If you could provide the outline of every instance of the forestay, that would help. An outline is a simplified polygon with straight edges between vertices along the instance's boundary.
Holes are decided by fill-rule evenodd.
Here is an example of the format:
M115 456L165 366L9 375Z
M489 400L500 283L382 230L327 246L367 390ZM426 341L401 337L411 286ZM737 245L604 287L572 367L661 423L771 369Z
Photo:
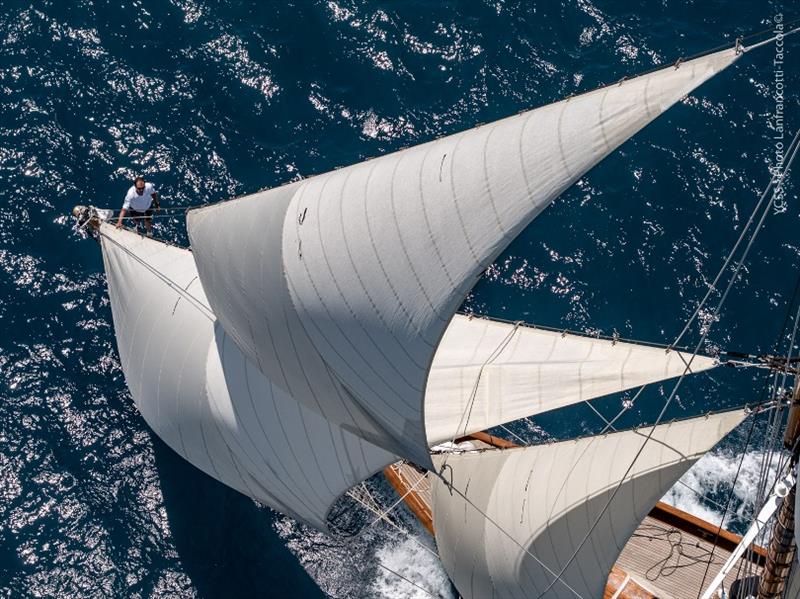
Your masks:
M457 307L486 267L547 205L598 162L661 113L735 60L737 51L730 48L484 126L280 188L189 213L188 228L200 274L211 305L225 329L259 368L306 406L382 447L429 466L423 404L429 370L439 342Z
M134 401L148 424L172 449L207 474L254 499L321 530L327 530L326 517L330 507L343 492L398 458L327 421L317 413L302 406L263 375L222 330L208 307L191 252L103 224L100 233L121 365Z
M608 573L638 525L670 487L706 452L744 419L745 413L740 410L658 426L611 503L610 498L646 439L649 428L539 446L474 453L437 455L434 461L444 480L436 479L433 486L433 513L437 545L444 566L463 598L602 598ZM559 581L552 585L563 568Z
M425 404L425 419L428 442L433 445L515 420L628 389L682 375L686 371L696 373L716 366L718 362L713 358L697 355L692 361L689 354L657 347L565 333L456 314L448 327L435 356L427 385Z

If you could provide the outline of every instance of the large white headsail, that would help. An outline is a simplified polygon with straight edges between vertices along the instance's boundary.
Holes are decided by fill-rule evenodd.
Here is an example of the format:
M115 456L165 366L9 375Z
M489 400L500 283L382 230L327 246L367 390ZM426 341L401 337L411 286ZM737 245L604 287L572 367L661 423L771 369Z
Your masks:
M559 332L487 319L455 315L438 348L427 383L425 403L425 419L428 441L431 446L518 419L681 375L690 363L690 354L657 347ZM697 373L714 367L718 362L712 358L698 355L692 361L688 372Z
M266 372L283 369L287 378L276 383L292 387L291 393L310 408L423 465L429 463L423 418L425 385L436 348L455 310L486 267L530 221L576 180L655 117L737 59L731 48L455 135L237 201L190 212L187 225L201 276L215 314L245 352ZM279 342L271 331L275 306L282 308L280 329L302 341L296 347ZM284 361L304 363L305 379L300 368L283 368ZM333 394L324 376L342 384ZM275 251L275 238L280 236L280 251Z
M440 557L449 576L465 599L489 597L502 598L602 598L609 572L632 533L657 502L691 465L744 419L744 411L736 411L658 426L611 503L608 502L646 438L648 430L624 432L546 445L469 454L439 455L434 460L447 484L436 478L433 487L433 516ZM553 584L562 569L564 574Z
M398 458L324 420L319 414L302 406L262 374L223 331L209 309L191 252L102 224L102 245L118 347L125 377L137 407L151 428L176 452L210 476L270 507L322 530L327 530L326 517L332 504L346 490Z

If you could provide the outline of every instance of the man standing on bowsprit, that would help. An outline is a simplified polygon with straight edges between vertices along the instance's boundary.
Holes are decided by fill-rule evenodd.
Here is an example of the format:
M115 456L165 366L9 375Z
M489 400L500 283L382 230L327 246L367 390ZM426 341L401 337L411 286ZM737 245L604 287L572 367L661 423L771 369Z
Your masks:
M152 222L151 218L153 211L152 206L157 212L160 207L158 195L151 183L146 183L142 177L136 177L134 184L128 191L125 197L122 209L117 222L117 228L121 228L125 216L133 217L134 223L138 233L139 227L139 221L144 220L147 237L152 237Z

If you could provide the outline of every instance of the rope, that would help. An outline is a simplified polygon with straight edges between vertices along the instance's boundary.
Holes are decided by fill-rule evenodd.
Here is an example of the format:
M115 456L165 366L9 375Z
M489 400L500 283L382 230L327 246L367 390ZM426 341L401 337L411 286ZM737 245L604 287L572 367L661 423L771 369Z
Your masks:
M744 459L754 431L756 423L755 415L752 420L751 426L746 439L744 448L742 452L734 479L725 506L715 538L711 553L705 569L703 577L701 581L697 597L699 599L702 594L712 561L716 550L718 546L718 537L722 530L725 518L730 508L733 496L733 491L740 475L743 465Z
M366 509L374 513L379 513L379 517L374 520L367 526L359 532L358 537L368 529L381 520L387 523L394 528L408 536L408 538L435 557L439 558L438 553L426 545L408 530L388 518L388 514L397 504L393 505L389 510L381 514L374 508L368 504L356 495L348 491L348 496L352 498ZM364 486L365 492L370 493Z
M714 310L708 326L701 336L683 372L675 383L673 389L644 441L609 498L586 534L569 559L561 569L557 578L539 595L540 599L548 592L561 577L574 560L608 510L628 476L654 434L656 427L660 424L686 376L690 371L691 364L708 336L718 315L739 275L753 244L759 233L777 194L773 193L762 214L738 262L731 278ZM776 185L775 191L779 190L782 183L791 166L798 150L800 137L799 129L790 145L791 156Z
M150 216L126 216L122 217L122 221L134 220L132 221L141 220L151 220L169 218L176 218L177 215L171 214L154 214ZM112 215L110 219L117 220L120 218Z
M778 37L785 38L791 35L800 31L800 26L784 33L779 34L775 35L770 38L750 46L742 47L741 50L743 52L747 52L760 47L777 40ZM795 23L799 21L797 20L789 23Z
M502 424L498 426L500 428L519 441L524 445L527 445L528 442L515 433L504 425Z
M470 397L464 410L455 433L450 441L454 443L456 438L463 436L463 432L459 434L463 424L466 431L483 372L486 366L498 358L512 340L522 323L516 321L514 327L498 345L482 364L476 377ZM498 523L470 500L467 496L448 482L441 473L446 469L448 460L452 453L446 454L439 472L435 474L449 490L457 493L486 519L490 522L503 534L550 574L556 576L555 572L545 564L518 541ZM562 584L579 599L584 599L569 584L562 580ZM557 576L556 581L560 580Z
M719 508L725 509L725 506L713 500L700 490L696 489L688 484L679 479L677 484L679 484L696 494L699 498L705 500Z
M604 430L610 429L616 431L613 427L610 421L605 418L588 400L584 400L584 403L605 423L606 427Z
M697 541L684 541L683 532L672 527L668 528L653 524L640 527L632 536L633 537L664 541L670 544L670 551L663 559L658 561L645 572L646 578L651 581L655 581L662 576L667 577L682 569L705 563L710 563L713 559L711 552L701 548ZM686 552L686 547L700 551L694 555ZM675 557L675 563L669 563ZM717 564L721 565L725 562L719 561ZM681 564L681 557L686 560Z
M378 566L391 573L413 586L420 590L430 597L436 599L441 597L441 595L432 593L432 592L420 585L412 581L403 575L387 566L380 561L377 561Z
M198 205L193 205L161 206L157 209L164 212L171 211L175 211L182 210L184 211L204 206L206 204L202 204ZM120 210L112 210L112 215L117 216L121 212L121 208Z
M465 435L468 426L481 378L486 367L500 356L511 341L515 335L522 323L516 322L513 328L504 338L481 365L475 380L469 399L460 419L459 423L451 440L453 444L457 438ZM447 457L446 457L442 467L446 466Z
M551 575L556 577L548 589L549 590L555 582L559 582L578 598L582 599L584 598L566 582L560 579L552 569L545 564L519 542L489 515L471 501L469 497L447 481L441 473L434 473L450 491L454 491L460 496L493 525L513 543L518 547Z
M754 33L749 34L746 36L738 38L739 42L743 42L746 40L761 36L767 34L775 33L774 26ZM800 23L800 17L789 21L783 22L784 27L791 26L797 23Z
M720 526L718 528L717 535L721 532L724 521L729 509L733 495L733 490L740 474L743 463L756 423L754 419L748 434L745 444L733 482L723 513ZM786 333L792 313L792 308L796 303L800 294L800 274L797 278L791 300L784 319L781 329L773 346L773 351L777 353L782 339ZM710 564L707 564L700 586L698 593L698 599L701 595L708 575ZM760 401L765 402L764 398L768 389L770 377L767 377L760 393ZM743 564L750 572L752 559L745 564L744 562L740 564L737 578L740 577L741 571ZM717 536L712 551L712 558L718 544ZM773 383L773 392L770 399L774 398L775 392L777 386ZM797 317L795 320L795 331L797 328ZM798 304L798 310L800 310L800 304Z
M777 410L770 422L768 429L768 441L765 445L768 449L762 460L758 486L757 505L763 504L766 500L767 495L775 485L776 480L769 484L769 477L770 467L774 460L775 455L779 454L779 461L777 471L779 473L783 472L790 458L786 456L780 456L780 446L781 442L780 433L782 426L782 414L783 402L779 402ZM785 388L788 376L787 367L781 372L775 372L772 395L776 399L779 391ZM800 306L799 304L794 320L794 324L787 351L787 356L791 358L800 322ZM780 383L777 382L780 377Z
M723 264L706 293L681 331L670 346L670 350L679 343L697 317L712 293L716 291L716 287L746 235L749 229L753 223L756 215L771 189L774 187L773 195L780 188L779 186L789 167L781 171L780 176L777 172L773 175L758 201L742 231L726 258ZM797 134L789 149L797 142ZM791 166L791 158L789 164Z
M622 408L618 414L613 418L599 434L603 434L607 432L610 428L613 429L613 424L626 412L634 407L636 401L647 386L646 384L640 387L632 399L624 403Z
M598 333L588 333L584 331L579 331L566 328L559 328L535 323L516 320L514 321L497 317L491 317L491 321L515 325L526 328L538 329L550 332L590 339L598 339L612 342L613 343L626 343L668 350L685 351L690 351L689 347L679 347L674 344L662 343L621 337L617 335L606 335ZM486 319L487 317L480 316L460 309L457 313L474 319Z
M382 512L378 513L376 518L368 525L370 527L377 523L380 520L385 518L388 520L387 515L392 511L410 494L419 486L419 484L425 480L425 476L421 476L411 487L410 486L402 496L398 499L388 508Z
M128 248L100 230L97 234L115 245L174 290L180 295L189 301L210 320L214 322L216 318L210 308L193 295L179 285L174 281L153 267L134 253Z

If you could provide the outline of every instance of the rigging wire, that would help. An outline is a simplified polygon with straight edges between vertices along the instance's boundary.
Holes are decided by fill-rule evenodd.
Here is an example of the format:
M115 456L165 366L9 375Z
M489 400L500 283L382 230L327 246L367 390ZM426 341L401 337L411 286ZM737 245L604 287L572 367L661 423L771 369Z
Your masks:
M180 296L185 298L191 303L208 318L213 322L216 318L210 308L187 290L183 288L173 280L156 269L121 243L99 230L98 234L102 237L115 245L137 262L161 280L168 286L175 290Z
M766 213L767 212L765 212L758 224L753 237L750 241L745 252L745 254L742 258L739 263L732 279L731 278L731 283L736 280L736 276L737 277L742 265L744 258L747 254L754 240L755 236L760 229L763 224ZM520 323L517 323L514 329L505 342L501 344L501 346L497 348L493 354L484 364L481 368L481 370L489 363L498 357L502 352L509 342L510 342ZM479 383L480 378L480 374L479 372L478 379L476 382L475 388L473 389L473 393L471 399L469 403L468 409L462 416L462 423L464 419L464 416L466 416L466 421L464 424L465 431L468 425L469 419L469 414L471 414L471 410L472 406L474 403L475 395L477 391L477 387ZM154 269L145 263L131 252L125 248L120 244L106 235L102 235L107 239L108 239L120 247L129 254L144 265L155 274L159 277L161 275ZM695 350L694 355L693 353L692 357L687 365L687 369L681 377L676 385L676 389L683 377L688 372L691 361L692 361L699 350L699 346L700 344L698 344L698 346ZM606 423L606 429L603 430L605 430L609 428L613 428L612 423L625 411L629 408L623 408L622 412L616 417L611 421L608 421L604 418L603 418ZM796 146L793 154L792 152L792 155L789 164L781 177L780 181L782 182L783 178L788 170L788 166L790 166L793 159L797 151L797 150ZM719 304L715 313L715 317L722 303L727 295L727 293L732 285L730 283L727 290L726 288L726 292L723 296L723 298L720 302L720 306ZM175 287L180 291L178 292L184 295L185 291L181 289L176 285L172 284L174 285L169 285ZM399 505L399 501L398 500L387 512L392 510L398 503ZM500 530L505 534L507 535L514 540L508 533L501 528ZM727 259L726 264L723 268L723 271L727 266L727 264L731 261ZM644 385L639 391L636 396L637 397L641 392L644 388ZM536 559L532 554L525 549L523 548L527 553ZM551 586L557 581L553 581L548 589L553 587ZM771 200L767 208L771 207L772 202ZM664 409L661 416L659 416L659 422L663 415ZM587 401L587 405L588 405L593 409L595 408L589 404ZM737 242L737 246L735 246L733 252L738 247L738 243ZM168 285L170 282L165 279L165 283L166 281ZM141 217L129 217L132 218L143 218ZM603 417L601 416L598 411L598 415L602 418ZM459 423L459 428L461 428L461 423ZM674 397L675 390L673 391L673 395ZM668 405L671 398L668 401L667 405ZM610 501L613 500L613 495L611 499ZM650 437L648 435L648 441ZM636 457L633 461L635 462ZM707 333L709 331L706 331L706 335ZM703 338L704 339L705 338L705 334ZM701 340L701 344L702 343L703 340ZM406 533L410 535L411 537L410 533ZM710 296L710 292L708 295ZM699 313L699 309L698 307L698 311ZM631 401L635 401L635 399ZM469 500L465 497L465 499ZM488 517L487 515L487 519L489 519ZM797 138L796 136L795 141ZM191 294L187 294L190 295L191 297ZM643 445L642 450L644 447ZM567 567L569 564L568 562ZM597 410L594 411L597 412ZM470 503L472 503L471 500ZM486 516L485 513L484 516ZM791 144L790 147L791 149ZM166 216L168 215L163 215ZM751 219L752 221L752 216ZM676 342L678 341L677 339ZM666 405L665 408L666 410ZM651 433L652 435L652 430ZM454 439L455 441L455 436ZM645 443L647 442L646 440ZM632 463L631 466L633 465ZM626 475L627 477L627 472ZM401 500L402 502L402 497ZM406 532L408 531L403 531ZM563 575L563 570L562 573Z
M584 400L584 403L603 421L606 426L604 430L611 429L612 431L616 431L611 422L602 415L602 413L593 406L589 400Z
M745 252L736 269L730 283L718 305L715 311L715 317L727 297L727 294L731 287L733 283L738 277L744 259L748 253L753 241L754 241L755 237L760 229L762 224L763 224L766 212L757 226L754 233L752 238L751 238L750 242L745 250ZM688 371L689 371L689 367L692 361L697 354L700 346L705 339L705 338L708 333L708 329L703 335L700 342L694 352L691 359L687 365L686 369L676 383L672 393L666 403L663 410L659 416L657 423L663 418L663 416L675 395L680 384L683 379ZM157 271L149 266L136 256L115 241L111 239L106 235L103 235L105 238L110 240L120 246L124 250L151 270L153 272L158 275ZM378 564L380 565L389 571L397 575L416 587L422 590L432 596L435 596L430 593L425 589L414 583L410 581L398 573L395 572L382 564ZM574 554L573 556L556 579L553 583L551 583L547 590L549 590L556 583L563 573L566 568L571 563L575 556ZM619 487L615 491L611 498L610 498L608 503L599 517L592 529L593 530L599 520L607 508L613 500ZM776 38L772 38L767 40L766 40L752 46L743 49L747 51L751 49L756 48L769 42ZM612 421L608 421L603 418L606 423L606 429L610 427L613 428L613 422L623 413L629 408L623 408L623 411L616 417ZM473 396L469 404L469 413L465 413L467 420L465 424L465 429L468 424L469 420L469 414L471 414L472 405L474 402L474 391ZM622 480L624 480L627 475L638 457L641 453L644 448L644 444L635 458L634 458L633 462L628 470ZM164 213L164 215L155 215L150 218L167 218L172 216ZM784 37L793 33L800 31L800 27L784 34L783 33ZM655 428L656 424L653 428L645 441L645 445L649 441ZM185 295L185 290L181 290L179 286L175 285L170 285L176 287L178 291L181 295ZM513 540L514 540L510 535L495 523L495 526L498 526L499 529L506 534ZM714 291L715 284L712 284L712 289L709 290L707 297ZM539 560L524 548L522 548L538 562ZM643 386L636 395L633 401L635 401L635 398L638 397L641 392L644 388ZM169 207L173 210L177 210L185 207ZM680 339L680 337L685 333L681 333L675 343L677 343ZM133 219L141 218L143 217L123 217ZM732 254L738 246L738 241L737 246L733 247ZM586 540L585 538L581 544L581 548ZM784 176L788 170L788 166L784 172ZM593 409L594 409L593 405L586 403ZM563 585L564 583L569 589L569 587L565 582L561 581ZM165 281L169 286L170 282L165 279ZM723 268L723 272L727 266L728 262L726 262L726 266ZM184 208L191 208L195 206L188 206ZM792 154L792 161L795 155ZM746 39L753 36L748 36L748 38L741 38ZM187 294L192 298L191 294ZM690 326L690 322L686 327ZM491 520L487 515L487 519ZM770 207L773 202L770 202ZM469 501L465 496L464 498ZM795 153L797 151L795 147ZM480 378L480 372L478 376ZM476 386L478 384L476 381ZM595 409L596 413L598 411ZM603 416L598 413L598 415ZM782 175L781 181L783 177ZM591 533L591 529L589 532ZM578 550L580 549L579 546ZM791 159L790 162L791 165ZM774 200L774 194L773 197ZM695 318L695 316L692 317ZM516 326L515 329L516 332ZM463 421L463 415L462 418ZM576 552L577 555L577 549ZM756 35L758 34L753 34ZM699 307L698 310L699 312ZM709 328L710 330L710 325ZM784 377L785 379L785 374ZM460 424L459 427L460 429ZM588 534L587 537L588 539ZM549 567L548 570L549 572Z
M475 379L471 393L456 429L451 439L451 443L455 443L456 439L465 435L468 428L474 403L476 398L482 376L484 371L487 366L495 361L503 352L513 339L522 324L519 320L514 325L513 329L506 335L492 352L481 365ZM448 455L446 456L442 468L446 465Z
M434 473L436 477L440 478L445 486L450 490L455 492L503 534L513 543L545 570L549 575L556 576L555 572L528 549L519 542L494 519L473 502L467 495L456 487L452 485L446 480L441 472ZM551 585L558 581L579 599L584 599L581 595L566 582L557 578Z
M712 561L711 551L705 550L695 541L684 540L683 532L673 527L667 527L656 524L648 524L640 527L631 537L643 538L653 541L660 541L669 543L669 552L663 559L658 561L645 572L646 578L650 581L655 581L662 576L667 577L682 569L705 563L707 559ZM688 553L685 548L690 548L694 550L699 550L699 553ZM720 560L716 563L721 566L724 562ZM675 557L674 563L669 562Z
M783 407L783 402L780 402L770 426L770 439L767 445L768 450L762 459L761 469L757 497L757 505L762 505L766 500L767 494L777 482L777 478L769 485L770 468L774 461L775 455L778 454L777 474L783 472L790 457L783 455L780 449L781 439L780 432L782 421L782 414L779 409ZM788 376L787 369L782 372L775 372L772 394L775 398L782 390L785 390ZM787 351L787 355L791 357L797 337L798 327L800 323L800 306L799 304L794 320L794 324ZM748 551L752 551L751 547Z
M775 36L752 45L742 48L742 51L746 52L760 47L765 45L778 39L779 35L775 35ZM800 31L800 27L798 27L785 32L780 34L781 39L789 36ZM790 24L797 23L800 19L790 22Z
M717 507L722 509L726 508L722 504L710 498L707 493L702 492L701 490L697 489L686 483L683 480L679 479L677 483L694 493L699 499L707 501Z
M420 476L416 482L408 488L402 496L393 503L390 507L385 510L378 512L377 516L367 527L371 527L379 521L384 518L388 519L388 514L392 512L400 503L420 485L420 483L426 480L424 476Z
M769 449L762 458L756 497L756 506L764 503L767 494L777 481L773 481L772 485L768 485L770 469L777 452L778 456L777 474L783 472L791 456L781 455L784 453L780 449L780 439L779 434L782 422L782 415L779 410L783 407L783 402L778 402L778 409L768 425L768 433L769 441L763 445ZM772 397L776 399L780 392L785 392L788 374L788 365L791 360L800 324L800 304L798 304L786 354L787 358L783 371L776 371L773 376ZM796 285L779 340L785 335L792 309L798 296L798 290L800 286L800 276ZM748 562L747 569L749 574L752 567ZM752 553L753 548L748 548L748 553ZM777 349L779 341L775 343Z
M647 386L646 384L640 387L631 400L626 400L623 404L623 406L617 415L609 421L599 434L605 434L610 429L614 430L613 427L614 423L626 412L634 407L636 401Z
M382 568L391 573L420 590L430 597L437 599L442 596L439 594L435 594L422 586L414 582L408 578L398 572L387 566L379 560L377 560L377 565Z
M401 526L389 518L388 513L398 504L394 504L390 510L378 514L378 517L360 531L358 537L379 521L384 521L397 530L405 534L410 539L426 551L438 559L440 557L438 553L419 540L411 531ZM366 509L374 513L379 512L376 508L367 504L363 499L354 494L348 492L348 496L357 502ZM424 476L419 479L424 481ZM374 500L377 506L377 501Z
M458 438L464 435L467 429L472 410L477 394L482 374L486 367L500 356L513 339L522 323L516 321L513 328L486 359L481 366L476 377L471 394L463 412L457 428L451 440L452 444ZM439 472L434 473L445 485L449 490L457 493L489 522L493 524L496 528L550 574L556 576L555 572L528 549L518 542L514 537L463 493L445 479L442 473L447 467L447 462L453 453L446 453ZM562 579L562 584L579 599L583 599L581 595ZM459 434L463 426L463 432Z
M527 441L523 439L518 435L508 428L503 424L499 425L499 429L500 428L519 441L524 445L526 445Z
M656 428L667 412L690 368L693 361L706 339L713 325L733 286L738 279L746 259L762 227L786 176L789 171L800 146L800 128L789 147L789 160L780 174L775 189L760 218L740 258L737 263L733 273L713 312L708 326L703 332L689 360L683 373L674 384L673 388L650 431L609 498L581 542L575 549L567 562L562 567L557 578L539 595L540 599L560 580L566 570L572 563L606 513L636 463L654 434Z
M753 414L751 425L746 438L744 447L731 488L720 521L708 562L707 563L697 596L697 599L700 599L711 564L718 545L718 539L723 527L724 520L727 515L731 505L733 497L733 491L740 475L743 465L745 456L751 440L758 419Z
M670 349L674 348L688 331L691 326L712 294L717 290L717 285L723 275L726 271L732 259L748 232L760 208L770 191L775 185L777 178L777 173L770 180L767 186L761 195L747 222L741 232L733 247L728 254L722 266L700 302L676 338L670 346Z

